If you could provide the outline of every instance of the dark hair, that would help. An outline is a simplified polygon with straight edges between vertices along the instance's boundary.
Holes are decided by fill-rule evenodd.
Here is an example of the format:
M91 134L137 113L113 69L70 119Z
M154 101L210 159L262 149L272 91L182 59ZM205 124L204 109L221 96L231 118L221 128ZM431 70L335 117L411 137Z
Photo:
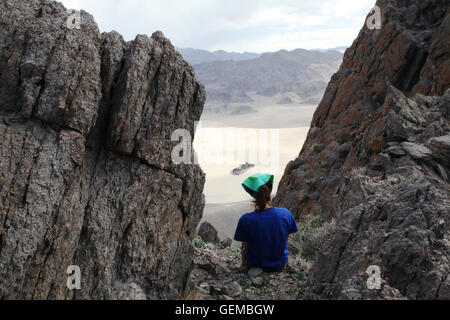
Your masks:
M268 186L264 185L260 187L256 193L254 193L254 198L253 202L256 211L263 211L269 207L271 206L271 192Z

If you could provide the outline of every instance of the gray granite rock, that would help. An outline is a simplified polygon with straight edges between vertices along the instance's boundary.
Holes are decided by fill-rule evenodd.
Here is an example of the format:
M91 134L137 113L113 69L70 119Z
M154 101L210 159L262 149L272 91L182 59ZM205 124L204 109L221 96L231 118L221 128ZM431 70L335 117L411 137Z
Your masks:
M445 135L447 136L435 137L430 139L428 143L429 147L433 153L433 157L438 161L442 162L445 166L450 166L450 135Z
M264 279L262 277L258 276L259 277L253 278L251 279L252 283L256 288L257 286L257 288L262 286L264 282Z
M67 28L70 13L59 2L39 0L4 0L0 4L0 119L0 145L0 283L0 299L154 299L177 298L184 288L194 252L191 241L202 215L204 203L203 188L206 177L197 165L174 165L170 157L174 145L170 134L176 129L186 129L193 137L195 121L199 120L205 98L204 89L195 79L193 70L159 31L151 36L138 36L134 41L126 42L116 32L101 34L92 16L84 11L80 12L80 28ZM67 267L78 265L81 272L81 290L67 289Z
M406 155L406 153L403 149L402 147L398 146L392 146L387 149L387 152L391 155L395 157L401 157Z
M251 278L255 278L259 276L263 273L263 270L260 268L251 268L248 272L249 277Z
M198 233L199 236L206 242L213 243L217 243L221 241L218 237L218 233L216 229L208 222L203 222L200 226Z
M410 155L413 159L418 160L422 160L422 161L431 159L432 154L431 150L424 146L419 144L407 142L403 142L401 145L405 152Z
M233 282L228 285L227 285L225 289L228 296L230 297L235 298L241 295L242 293L242 288L238 282Z

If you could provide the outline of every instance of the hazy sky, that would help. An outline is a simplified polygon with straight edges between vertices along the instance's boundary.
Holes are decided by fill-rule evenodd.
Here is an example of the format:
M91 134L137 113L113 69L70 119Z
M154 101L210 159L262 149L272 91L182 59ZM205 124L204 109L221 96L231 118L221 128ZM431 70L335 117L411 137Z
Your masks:
M330 48L340 46L350 46L364 23L366 17L376 0L207 0L61 0L68 9L84 9L93 15L102 31L117 30L128 40L134 39L137 34L151 34L157 30L161 30L175 46L183 48L187 47L210 50L263 52L284 49L290 50L298 48L312 49L319 48Z

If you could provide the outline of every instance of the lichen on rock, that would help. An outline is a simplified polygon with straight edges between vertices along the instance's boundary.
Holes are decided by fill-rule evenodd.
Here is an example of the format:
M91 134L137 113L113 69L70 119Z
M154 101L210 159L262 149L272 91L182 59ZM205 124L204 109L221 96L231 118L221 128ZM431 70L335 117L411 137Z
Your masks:
M449 44L450 8L443 2L434 0L418 1L380 0L376 2L380 8L383 24L381 30L369 30L365 25L351 47L346 51L342 66L332 78L327 90L314 116L309 134L299 157L287 166L274 202L279 206L289 208L300 221L311 215L320 217L323 222L335 220L336 224L318 250L311 276L301 290L300 299L403 299L449 299L450 245L449 222L450 204L448 136L450 132L449 116L449 97L450 51ZM366 272L370 265L379 266L383 283L381 290L369 290L366 282L369 276Z

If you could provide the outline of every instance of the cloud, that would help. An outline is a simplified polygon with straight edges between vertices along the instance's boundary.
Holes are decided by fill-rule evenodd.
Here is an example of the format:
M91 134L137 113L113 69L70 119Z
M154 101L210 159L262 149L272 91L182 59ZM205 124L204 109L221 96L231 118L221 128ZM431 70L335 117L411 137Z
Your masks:
M361 28L370 9L374 6L375 0L243 0L138 0L62 0L63 4L68 8L88 11L94 16L102 31L117 30L128 40L134 39L137 34L150 34L159 29L178 47L188 47L211 50L248 51L260 52L299 48L326 48L351 44Z

